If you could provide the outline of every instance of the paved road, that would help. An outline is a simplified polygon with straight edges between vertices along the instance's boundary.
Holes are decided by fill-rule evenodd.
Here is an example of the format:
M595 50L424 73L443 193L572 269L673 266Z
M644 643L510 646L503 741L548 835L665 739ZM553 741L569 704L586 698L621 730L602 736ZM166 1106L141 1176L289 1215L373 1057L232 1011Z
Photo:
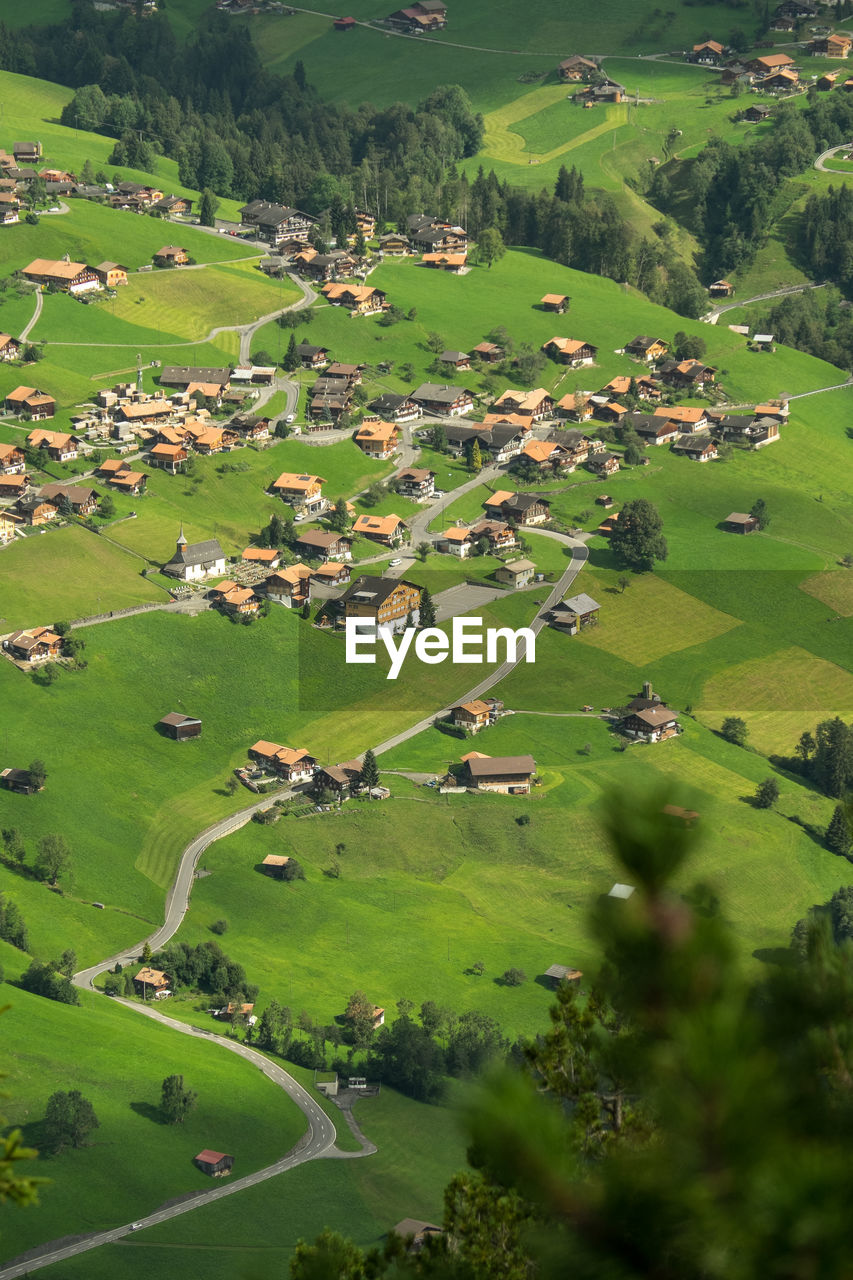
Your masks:
M21 332L19 337L19 341L23 342L27 340L31 331L37 322L41 314L43 303L43 295L40 289L36 293L35 310L33 315L28 323Z
M814 283L810 282L805 284L782 287L778 290L728 303L713 308L702 317L703 321L710 324L716 324L720 315L758 301L769 300L827 286L825 283Z
M828 169L825 163L827 159L833 156L840 151L850 151L850 142L831 148L823 152L815 159L813 167L819 171L833 173L843 177L848 175L849 171Z

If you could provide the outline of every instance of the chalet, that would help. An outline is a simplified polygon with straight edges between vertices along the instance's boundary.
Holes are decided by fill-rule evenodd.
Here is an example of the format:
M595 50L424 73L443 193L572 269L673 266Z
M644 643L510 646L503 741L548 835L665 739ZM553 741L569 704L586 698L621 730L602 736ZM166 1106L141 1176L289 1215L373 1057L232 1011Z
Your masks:
M777 15L771 19L769 26L769 31L780 32L795 32L797 24L794 18L782 15Z
M540 300L540 305L544 310L558 314L563 314L569 310L571 302L570 296L556 294L546 294Z
M163 567L163 573L183 581L198 581L208 576L221 575L225 572L225 557L217 539L209 539L197 544L188 544L181 528L175 552L171 558Z
M789 409L787 401L782 400L780 401L769 401L756 405L754 412L756 419L761 418L770 418L782 425L787 422L789 414Z
M494 410L516 414L523 418L528 419L531 423L540 421L554 411L554 400L544 388L537 388L533 391L525 392L508 389L500 396L493 406Z
M316 223L316 219L298 210L260 200L254 200L240 208L241 222L244 227L253 227L261 238L274 245L278 245L290 239L304 245L308 240L311 229Z
M235 415L228 424L228 429L244 439L253 441L267 439L270 435L270 419L264 416L239 413Z
M620 464L618 456L608 451L595 454L587 460L586 466L596 474L602 477L607 477L616 473L620 468Z
M333 250L328 253L322 254L312 251L309 255L307 251L296 256L293 263L302 273L324 281L337 277L349 275L354 271L356 264L354 259L346 252L342 250Z
M140 472L136 472L128 469L117 472L107 478L107 483L116 489L134 496L144 493L147 485L147 474Z
M412 251L410 243L407 237L398 233L390 233L380 236L378 242L380 251L385 255L396 256L408 256Z
M645 444L660 445L672 442L677 439L680 431L679 425L664 415L636 413L631 413L625 420L625 425L631 427Z
M718 455L718 449L715 441L707 437L698 437L694 435L680 435L672 443L672 452L683 455L692 460L703 462L716 459Z
M0 333L0 361L12 361L18 359L20 355L21 343L9 334Z
M75 296L101 288L101 282L95 270L83 263L65 259L59 260L36 259L23 268L21 274L31 282L70 293Z
M527 429L526 420L515 415L507 415L512 421L501 420L499 415L489 415L489 419L481 426L447 426L446 433L448 448L458 456L477 443L482 455L488 455L493 462L502 462L518 455L521 451Z
M545 971L543 975L552 989L558 989L562 983L579 982L583 975L582 971L578 969L558 964L553 964Z
M377 628L386 626L398 631L404 627L409 616L416 625L418 619L421 592L419 587L405 579L359 575L334 604L348 618L358 618L371 620Z
M550 506L542 497L518 492L498 491L485 500L483 504L487 517L507 521L513 520L517 525L529 526L545 523L550 519Z
M756 517L750 514L737 512L731 512L723 522L724 528L728 531L741 534L747 534L759 530L759 522Z
M416 421L421 415L421 407L407 395L392 393L384 393L369 403L369 408L386 421L401 422Z
M427 252L422 255L422 265L428 268L442 270L456 274L464 274L467 266L467 255L465 251L453 252Z
M377 313L386 308L386 293L371 286L329 282L322 287L321 292L328 302L332 305L342 306L352 311L353 315L368 315Z
M671 360L664 363L658 370L660 377L669 384L677 388L686 388L702 390L706 385L715 382L715 370L695 360L689 360L679 361Z
M154 264L161 267L175 267L189 263L190 255L184 247L170 245L162 247L152 255Z
M216 1177L229 1176L235 1160L233 1156L208 1149L204 1149L193 1159L196 1166L204 1173L210 1176Z
M29 433L26 439L27 444L34 448L44 450L51 459L58 462L74 461L77 457L79 441L77 437L68 433L56 432L44 429L37 429Z
M519 456L534 464L543 472L547 471L551 472L573 470L575 465L570 455L558 442L550 441L530 440L525 444Z
M270 491L280 497L285 502L308 515L317 515L329 505L322 493L324 478L314 475L283 472L270 486Z
M815 86L818 91L823 92L830 91L834 89L840 73L836 70L822 74L818 79Z
M6 767L0 771L0 787L19 794L33 794L43 789L43 785L37 786L31 771L27 769L18 769Z
M621 424L629 415L629 409L617 401L609 400L603 404L596 405L596 417L605 422L617 424Z
M145 1000L152 998L157 1000L171 996L169 976L164 972L146 965L134 976L133 980L137 995L139 995Z
M233 382L245 384L250 383L254 385L272 385L276 372L276 366L248 364L236 367L231 372L231 378Z
M471 359L469 354L460 351L449 349L441 353L438 357L439 362L458 371L465 371L470 370L471 364Z
M619 83L605 78L602 82L590 86L575 96L575 101L580 101L585 106L593 106L599 103L620 103L627 94L625 86Z
M363 536L391 547L398 546L403 540L406 530L405 522L398 515L378 516L362 514L354 521L353 532L356 536Z
M294 749L260 739L248 751L249 758L263 765L290 783L309 780L313 777L318 761L304 749Z
M0 474L0 497L8 499L20 499L26 492L29 486L29 479L25 474L5 475Z
M797 68L783 67L756 82L756 88L764 91L787 92L792 92L799 87L799 72Z
M308 405L308 414L315 424L309 429L316 430L321 430L323 421L337 423L341 415L350 411L352 404L352 398L348 391L336 392L322 391L313 393Z
M536 572L536 564L528 559L523 558L507 562L499 566L495 571L494 576L496 580L517 589L527 586L533 579Z
M625 345L625 353L649 363L653 363L667 355L669 348L665 341L645 335L639 335Z
M206 385L215 387L219 396L230 387L231 368L163 366L160 372L159 381L161 386L176 388L192 393L194 387Z
M273 570L277 568L281 559L281 551L274 548L264 548L248 547L241 553L241 561L245 564L256 564L266 569Z
M0 474L7 475L23 474L26 469L25 453L19 446L0 442Z
M311 558L318 558L324 561L336 560L341 561L347 561L351 560L352 539L336 532L312 529L302 532L295 540L295 548L303 554Z
M419 468L409 467L399 472L395 478L395 485L399 494L419 500L424 500L432 497L435 491L435 481L437 473L426 468Z
M554 336L541 346L541 350L551 358L560 363L566 364L573 368L592 365L595 361L598 348L583 340Z
M551 439L556 441L567 453L572 464L579 465L587 460L590 453L601 452L604 448L603 442L576 429L559 430L551 435Z
M192 211L193 200L184 196L169 194L154 202L153 208L168 217L189 215Z
M461 227L443 223L437 223L410 231L410 240L414 248L426 255L450 255L465 254L467 250L468 238L467 232Z
M60 506L65 499L75 515L85 516L90 514L96 509L98 501L98 493L92 488L87 486L58 483L51 483L42 487L38 492L38 499L51 502Z
M56 409L56 402L54 398L44 393L39 389L27 386L19 386L5 396L5 406L8 411L32 421L44 420L54 417ZM40 433L47 436L55 433ZM28 444L32 442L28 437Z
M724 298L732 296L735 291L734 287L731 283L724 279L720 279L711 284L708 291L710 296L714 298Z
M361 234L367 241L374 236L376 228L376 217L367 211L355 209L356 232Z
M776 73L783 68L791 68L795 66L793 57L783 54L771 54L757 57L746 63L747 69L757 75L764 76Z
M444 531L439 537L437 543L437 548L441 553L454 555L459 559L467 558L472 552L477 540L469 528L462 526L455 526Z
M323 368L328 363L329 349L321 346L317 346L304 342L296 345L296 353L303 368L310 369L316 369Z
M411 7L401 9L391 14L387 20L389 24L413 33L423 34L447 27L446 8L443 0L416 0Z
M410 398L426 412L450 416L460 416L470 412L474 406L474 393L467 389L444 384L424 383L412 392Z
M37 163L42 158L42 145L40 141L19 141L13 143L12 150L16 163L25 165Z
M655 743L677 735L682 731L676 713L662 703L639 710L630 710L620 724L621 731L629 737L649 743Z
M559 63L557 69L560 80L567 82L587 81L592 75L597 75L599 68L596 62L578 55L572 55Z
M372 420L364 423L355 434L355 442L368 456L378 459L387 459L395 453L399 444L399 429L396 423Z
M177 475L189 457L187 451L182 445L167 443L157 443L150 450L148 456L149 464L164 470L173 475Z
M573 635L586 628L598 626L600 605L585 592L556 604L549 614L549 622L559 630L564 630Z
M797 21L816 18L818 13L818 5L810 0L783 0L774 11L774 18L783 16L792 18Z
M63 644L62 637L53 632L49 627L37 627L26 630L14 631L3 640L3 648L16 660L32 664L56 659L61 656Z
M667 419L677 424L682 432L697 432L707 428L713 411L707 411L699 406L671 406L669 407L660 407L654 410L654 416Z
M511 757L490 757L477 752L473 752L462 758L465 769L463 776L467 778L469 786L478 790L513 795L529 794L533 777L535 773L535 760L530 754Z
M453 724L464 729L468 732L475 733L493 723L494 713L494 702L477 699L456 706L451 709L451 716Z
M128 268L124 265L109 261L105 261L93 268L102 285L107 288L114 288L128 284Z
M310 601L311 593L311 572L307 565L299 563L295 565L280 569L265 579L264 589L268 598L289 608L300 608Z
M331 379L342 379L350 388L361 384L364 366L337 362L331 362L326 369L325 376Z
M169 712L157 723L165 735L177 741L181 741L200 736L202 727L201 719L189 716L182 713Z
M7 512L0 510L0 545L4 545L13 540L18 526L17 520Z
M161 396L147 398L143 400L117 406L115 410L115 419L133 424L134 426L149 425L163 419L171 418L175 412L172 401ZM164 437L160 443L180 443L184 437L179 440Z
M716 66L720 65L725 56L725 47L717 41L708 40L702 43L694 45L691 52L688 56L688 61L701 65Z
M311 582L320 587L330 588L349 583L351 574L349 565L345 563L336 561L328 561L311 569Z
M815 56L822 56L843 59L848 57L853 40L850 36L844 33L834 33L829 35L815 37L806 46L808 52Z
M557 415L566 419L580 422L588 420L593 414L593 406L588 397L578 392L573 392L565 395L555 404L555 410Z
M498 345L487 341L483 341L472 348L471 356L485 363L497 363L501 361L505 355L504 349Z

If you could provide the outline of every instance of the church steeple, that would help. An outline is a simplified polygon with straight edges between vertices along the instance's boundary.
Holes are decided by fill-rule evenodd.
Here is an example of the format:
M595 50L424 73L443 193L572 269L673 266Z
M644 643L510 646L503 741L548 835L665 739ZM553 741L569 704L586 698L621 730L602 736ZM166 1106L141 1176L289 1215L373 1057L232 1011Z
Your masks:
M179 549L188 545L187 541L184 534L182 522L181 523L177 544L178 549Z

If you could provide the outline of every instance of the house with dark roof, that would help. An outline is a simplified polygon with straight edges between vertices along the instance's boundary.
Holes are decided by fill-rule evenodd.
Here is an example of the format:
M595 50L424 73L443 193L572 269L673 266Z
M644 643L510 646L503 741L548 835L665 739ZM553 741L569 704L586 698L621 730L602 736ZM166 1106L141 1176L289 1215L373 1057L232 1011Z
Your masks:
M551 625L572 635L588 627L598 626L600 606L594 599L584 592L558 603L550 612L548 618Z
M181 741L200 736L202 727L202 719L175 712L168 713L157 723L164 735L177 741Z
M388 627L397 630L405 626L407 617L411 614L414 624L418 622L421 592L419 587L403 578L394 578L369 575L359 575L334 603L338 612L346 618L360 618L372 621L376 627Z
M397 422L407 422L417 420L421 415L422 409L411 397L404 394L390 393L383 393L369 403L369 408L383 420Z
M518 525L535 525L547 522L550 517L549 503L537 495L499 490L482 503L488 518L506 521L513 521Z
M529 794L536 768L534 758L530 754L525 755L501 757L491 757L475 751L461 758L464 765L463 775L468 785L477 790L510 795L524 795Z
M225 574L226 558L217 539L210 539L194 544L188 544L181 527L174 554L163 567L163 572L168 576L173 577L185 582L198 581L208 576Z
M423 383L411 393L410 399L421 407L425 412L453 416L460 416L471 411L474 406L474 393L469 389L445 384Z

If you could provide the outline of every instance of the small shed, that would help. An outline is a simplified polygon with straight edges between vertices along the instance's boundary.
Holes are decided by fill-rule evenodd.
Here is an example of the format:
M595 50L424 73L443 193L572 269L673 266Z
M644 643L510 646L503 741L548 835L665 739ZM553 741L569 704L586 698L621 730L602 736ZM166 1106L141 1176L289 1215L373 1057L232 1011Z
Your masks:
M201 719L185 715L181 713L170 712L159 721L158 725L167 736L179 741L200 736L202 725Z
M733 512L728 515L723 523L726 529L729 531L741 534L747 534L759 529L759 523L757 518L747 513Z
M289 855L283 855L267 854L263 860L262 865L264 872L278 879L283 879L285 876L285 870L290 860Z
M562 982L579 982L583 975L579 969L557 964L552 964L545 972L543 976L553 988L557 989Z
M7 767L0 771L0 785L5 789L21 794L31 794L43 788L36 786L29 770L16 769Z
M213 1177L229 1176L234 1160L233 1156L208 1149L204 1149L194 1158L194 1162L201 1171Z

